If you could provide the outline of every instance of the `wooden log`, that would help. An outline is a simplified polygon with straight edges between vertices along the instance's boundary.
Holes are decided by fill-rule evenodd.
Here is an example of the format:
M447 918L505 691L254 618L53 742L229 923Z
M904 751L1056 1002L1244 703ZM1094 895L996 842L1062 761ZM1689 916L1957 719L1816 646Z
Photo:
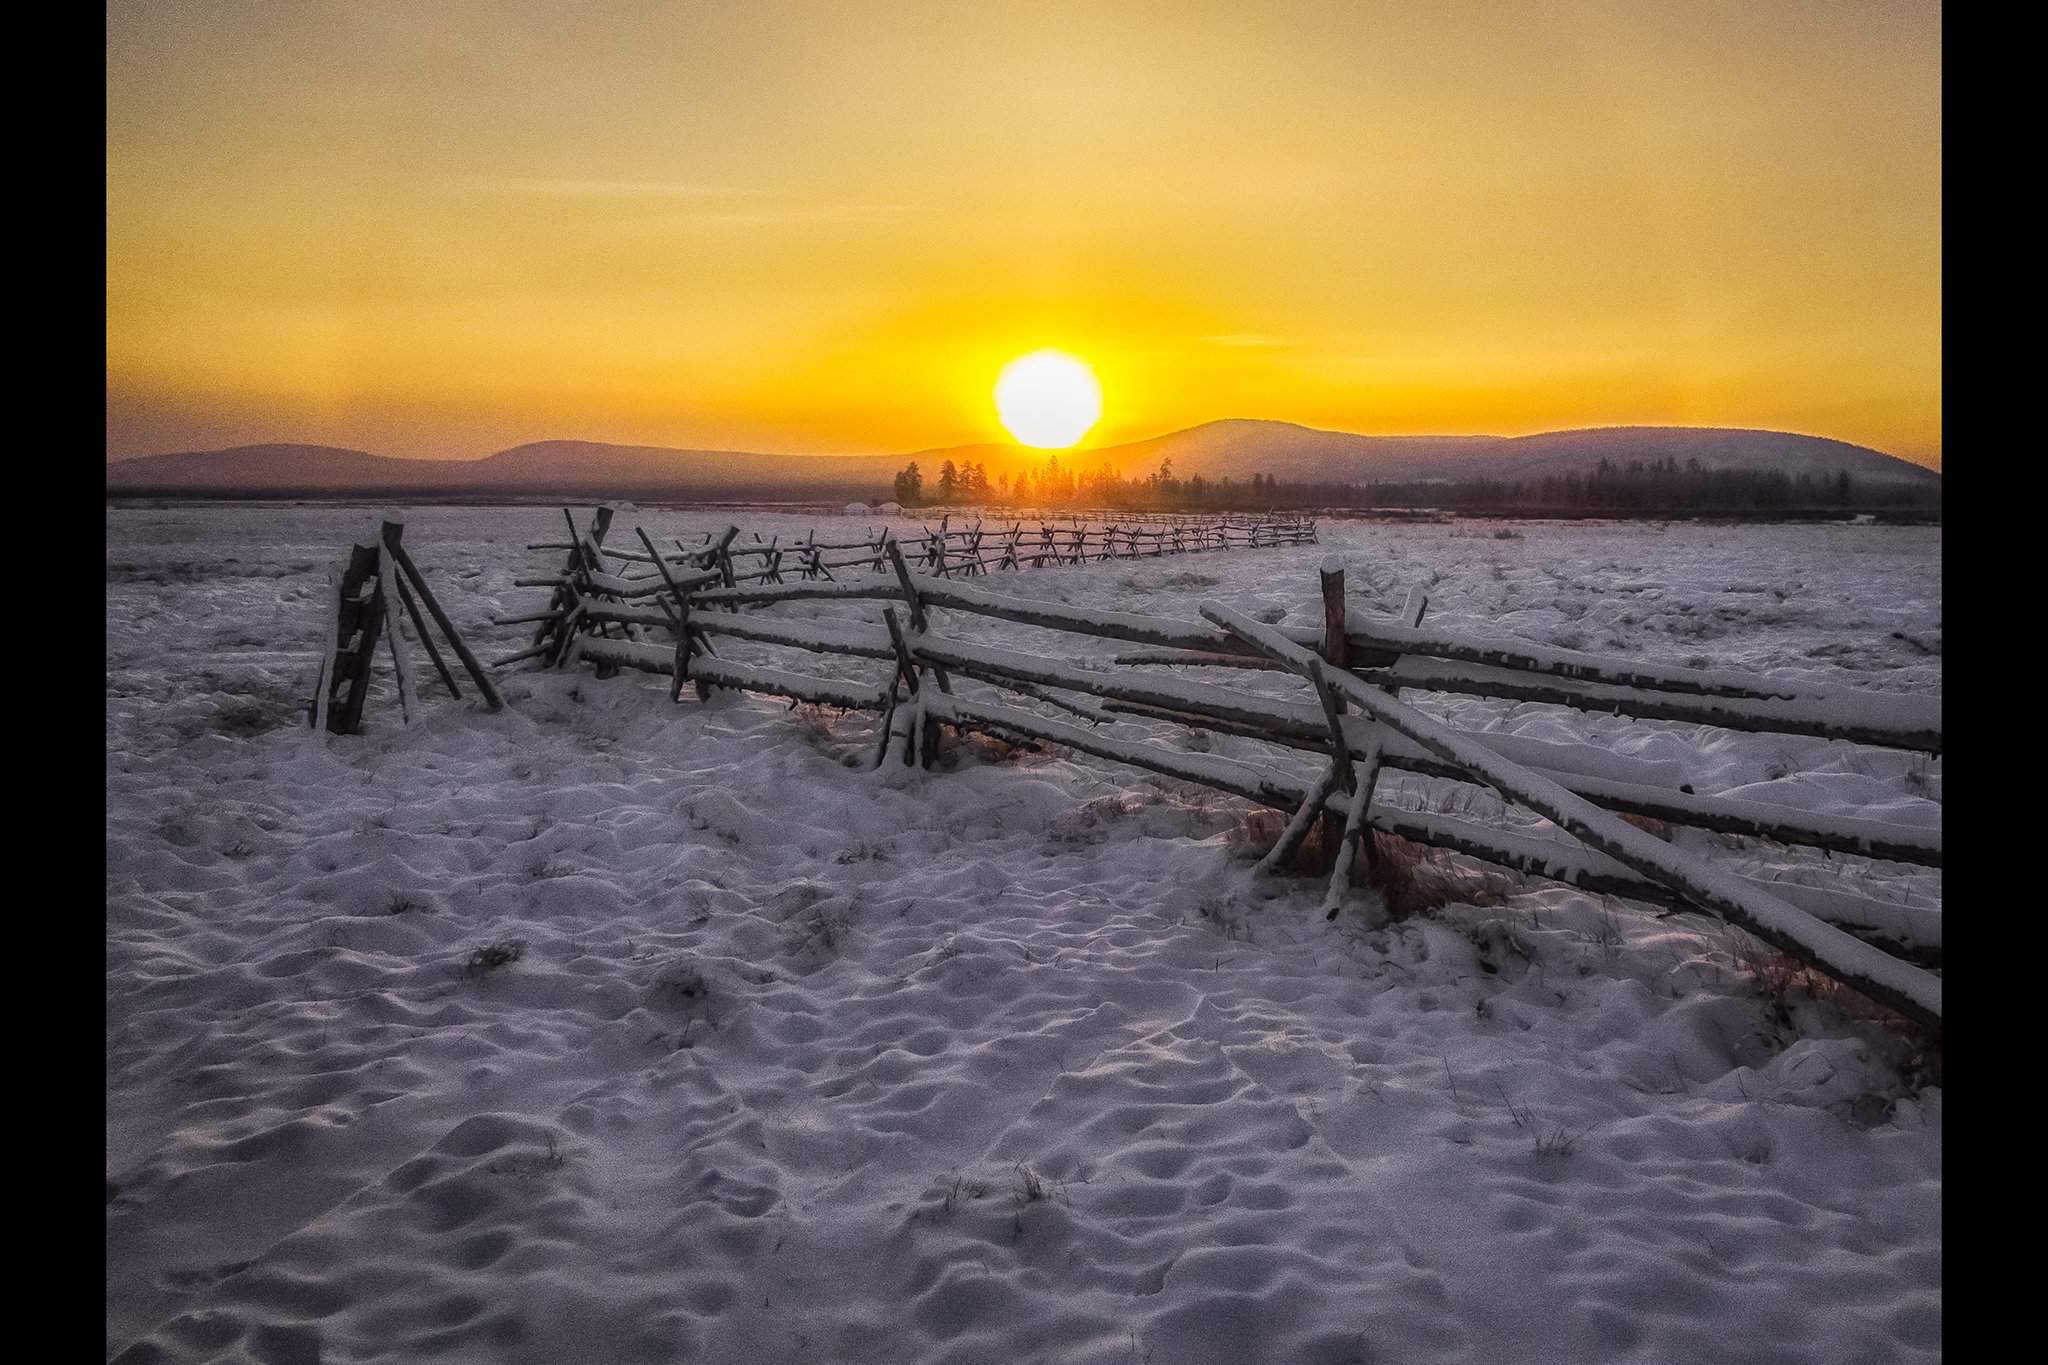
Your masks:
M902 760L905 766L912 766L916 760L915 750L923 736L923 699L915 657L893 608L884 607L884 616L896 666L896 677L904 684L912 710L904 730ZM896 686L893 680L888 689L890 706L883 725L882 754L877 761L878 768L885 759L896 708Z
M1929 699L1767 678L1748 671L1698 669L1645 663L1621 658L1535 645L1527 642L1413 627L1356 613L1347 622L1348 637L1367 648L1399 655L1418 655L1616 687L1708 697L1762 701L1808 701L1856 713L1910 711L1920 727L1939 729L1939 705Z
M349 641L337 658L337 672L348 687L339 707L330 711L329 726L335 734L358 734L370 680L375 648L385 613L384 586L375 579L380 554L376 546L352 546L350 563L342 581L341 631Z
M937 583L926 580L918 586L924 603L1017 623L1135 643L1238 654L1251 652L1225 634L1198 622L1121 612L1088 611L996 593L988 589L955 582ZM1306 628L1283 628L1289 639L1310 643L1320 638L1315 630Z
M687 595L656 551L653 543L643 528L636 526L635 531L654 559L659 575L683 615L675 618L676 637L687 645L688 639L687 625L688 599Z
M408 726L419 708L411 674L410 662L402 640L398 613L389 609L388 601L383 616L383 623L397 684L402 723ZM388 542L380 543L378 573L380 590L396 583L399 577L388 549Z
M407 585L403 573L394 575L393 583L400 601L414 627L415 634L450 694L451 698L459 700L462 695L452 672L428 630L419 605Z
M1273 847L1256 863L1255 872L1277 874L1289 866L1336 786L1338 775L1334 765L1326 766L1321 775L1311 787Z
M1687 897L1692 903L1753 934L1799 960L1938 1032L1942 1016L1941 979L1819 920L1770 893L1742 883L1724 871L1667 844L1579 798L1531 770L1511 764L1375 688L1340 674L1334 684L1372 718L1533 810L1634 871ZM1306 668L1313 656L1288 639L1218 603L1201 607L1203 617L1282 660Z
M1302 784L1284 774L1214 755L1182 753L1153 745L1105 735L1100 732L997 705L948 696L926 694L925 705L941 719L957 728L1038 739L1223 791L1266 806L1291 810L1303 797Z
M1384 764L1386 732L1376 725L1368 747L1359 764L1351 801L1348 807L1335 862L1322 907L1326 920L1334 920L1341 910L1345 887L1365 880L1364 874L1375 863L1375 847L1366 841L1366 815ZM1418 625L1427 607L1427 596L1418 585L1410 589L1402 610L1402 621L1409 626ZM1339 614L1334 622L1329 621L1329 600L1326 593L1326 638L1344 639L1344 626L1340 591ZM1398 696L1398 691L1390 691L1389 696Z
M503 668L530 658L551 655L556 652L556 644L551 640L540 645L528 647L513 654L493 660L491 666L495 668Z
M400 539L387 535L386 541L400 569L410 580L412 586L481 693L489 710L494 712L503 709L504 704L495 687L428 585Z
M1348 646L1345 632L1346 604L1345 576L1341 563L1332 556L1320 567L1319 584L1324 616L1323 632L1319 647L1322 660L1332 668L1342 670L1348 665ZM1347 814L1332 810L1326 802L1322 824L1323 848L1337 853L1347 822ZM1344 752L1342 724L1333 718L1343 713L1345 705L1325 683L1317 683L1318 693L1333 716L1332 731L1339 752ZM1343 788L1346 793L1352 790L1347 752ZM1348 863L1340 854L1339 860Z
M880 711L886 702L881 688L870 689L838 680L820 679L779 669L709 657L692 658L689 667L692 681L702 681L737 690L767 692L817 704L857 710ZM579 643L578 656L616 668L672 676L674 667L673 648L665 645L585 637Z
M920 691L920 682L913 654L893 608L885 607L883 613L890 644L890 654L897 666L897 676L911 697L916 697Z
M736 525L731 525L723 534L716 547L716 564L725 587L735 587L735 580L730 549L732 540L737 536L739 529Z
M1353 881L1367 826L1366 818L1374 785L1362 775L1355 781L1347 801L1343 825L1336 847L1336 855L1321 907L1325 920L1334 920L1341 909L1345 888ZM1377 777L1377 753L1371 755L1372 776Z
M1686 897L1595 852L1547 837L1502 831L1442 815L1374 804L1368 815L1374 829L1425 845L1460 854L1533 877L1644 903L1693 910ZM1941 912L1879 901L1825 888L1739 876L1736 880L1756 886L1839 928L1926 965L1940 961Z
M336 634L341 602L341 574L338 568L330 566L327 577L328 589L319 620L319 639L321 643L321 658L313 700L309 706L309 720L315 734L326 735L337 648Z
M1114 664L1131 666L1218 667L1254 671L1290 672L1283 665L1262 656L1229 653L1213 650L1158 648L1122 652L1113 657Z
M928 630L929 623L925 608L923 595L893 537L885 537L884 546L908 609L913 628L920 636ZM952 691L949 677L944 668L934 666L934 675L941 691L947 693Z
M1937 754L1943 750L1937 703L1918 696L1864 693L1888 702L1859 716L1808 698L1772 701L1701 696L1589 683L1503 668L1417 656L1404 657L1383 668L1352 667L1351 675L1365 684L1557 704L1588 712L1680 721L1739 731L1803 735Z

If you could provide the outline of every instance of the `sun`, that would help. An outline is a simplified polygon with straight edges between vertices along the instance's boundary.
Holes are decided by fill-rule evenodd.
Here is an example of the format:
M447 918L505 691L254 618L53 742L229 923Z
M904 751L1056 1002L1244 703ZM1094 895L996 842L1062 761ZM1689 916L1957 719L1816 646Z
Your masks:
M1102 413L1102 393L1097 379L1086 363L1061 351L1045 349L1016 358L1003 367L994 387L994 400L1001 423L1019 443L1038 448L1064 448L1072 446L1096 424Z

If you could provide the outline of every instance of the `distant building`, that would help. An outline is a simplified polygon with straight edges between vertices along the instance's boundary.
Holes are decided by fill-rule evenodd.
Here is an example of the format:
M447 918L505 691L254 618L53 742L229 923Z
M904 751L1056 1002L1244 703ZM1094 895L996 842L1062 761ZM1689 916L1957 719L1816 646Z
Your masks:
M901 504L895 501L884 501L873 509L876 514L884 516L897 516L902 514L904 509Z
M867 515L871 513L870 505L864 502L856 501L847 504L843 510L846 515Z

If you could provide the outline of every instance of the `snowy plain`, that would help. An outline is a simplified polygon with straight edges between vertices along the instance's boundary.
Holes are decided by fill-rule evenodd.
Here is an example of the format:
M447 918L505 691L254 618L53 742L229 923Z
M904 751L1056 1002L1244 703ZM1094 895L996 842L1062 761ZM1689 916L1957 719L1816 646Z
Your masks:
M515 672L498 716L429 688L425 719L406 728L381 684L363 736L318 741L304 727L328 568L374 528L380 508L114 505L107 511L107 1354L124 1360L875 1361L879 1362L1914 1361L1941 1357L1941 1092L1900 1037L1836 1000L1762 989L1744 941L1710 921L1533 883L1473 882L1490 893L1370 930L1362 912L1323 922L1317 878L1255 880L1249 863L1278 822L1218 795L1082 756L964 742L941 771L868 767L876 720L728 693L670 706L665 678ZM1320 622L1316 566L1335 555L1359 608L1391 614L1422 583L1434 624L1640 658L1935 695L1942 689L1938 527L1329 522L1321 545L1025 571L984 580L993 591L1190 619L1205 598L1299 625ZM1871 749L1422 694L1421 706L1464 727L1586 742L1670 765L1700 791L1938 827L1941 761ZM522 548L565 531L556 508L407 508L406 544L482 655L510 652L521 633L484 624L542 602L511 581L559 558ZM1939 873L1716 836L1687 836L1743 870L1939 906ZM729 521L784 538L879 525L849 518L644 510L618 521L692 541ZM1119 646L950 617L945 632L1105 662ZM1396 800L1498 819L1499 802L1472 789L1390 773ZM786 667L880 679L881 664L761 651ZM1213 749L1309 771L1311 760L1225 737ZM778 615L873 618L875 604L806 604ZM1211 679L1265 691L1287 682L1240 672ZM1129 727L1171 743L1201 742L1175 727Z

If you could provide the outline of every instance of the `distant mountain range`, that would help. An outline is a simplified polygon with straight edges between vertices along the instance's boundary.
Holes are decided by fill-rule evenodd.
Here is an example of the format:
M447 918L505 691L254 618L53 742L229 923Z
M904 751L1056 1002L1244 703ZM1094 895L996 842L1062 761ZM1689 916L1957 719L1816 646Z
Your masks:
M105 466L109 493L164 496L477 495L591 495L713 499L742 497L879 498L888 496L895 473L915 459L930 489L944 461L984 464L991 479L1029 463L1038 467L1048 453L1008 444L967 445L888 456L813 456L545 440L473 460L414 460L319 445L272 444L126 458ZM1535 480L1592 471L1603 458L1619 465L1672 459L1713 469L1774 470L1831 479L1844 472L1860 484L1939 485L1941 474L1873 449L1821 437L1747 429L1668 427L1597 428L1520 436L1362 436L1264 420L1230 419L1116 446L1057 452L1062 465L1094 470L1107 461L1126 477L1144 477L1170 458L1175 476L1246 481L1257 473L1293 482Z

